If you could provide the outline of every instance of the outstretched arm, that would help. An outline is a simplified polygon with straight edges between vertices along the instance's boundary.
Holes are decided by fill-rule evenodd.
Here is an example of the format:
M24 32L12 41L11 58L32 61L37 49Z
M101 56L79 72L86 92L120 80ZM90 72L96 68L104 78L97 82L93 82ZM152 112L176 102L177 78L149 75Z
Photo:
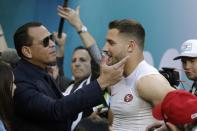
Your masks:
M80 18L80 16L79 11L80 13L79 7L76 8L76 10L74 10L70 8L63 8L62 6L58 6L58 12L59 16L60 16L65 19L75 28L77 32L80 32L83 26L84 26ZM80 36L86 47L88 48L94 44L95 42L94 38L91 35L88 31L83 32L79 33Z
M60 16L68 21L75 29L79 34L81 39L83 42L86 48L88 48L95 61L98 63L100 63L101 58L101 54L99 49L94 38L93 37L88 31L89 30L84 30L84 25L80 18L80 11L78 6L76 9L77 10L74 10L70 8L63 8L62 6L58 6L58 12L59 16Z

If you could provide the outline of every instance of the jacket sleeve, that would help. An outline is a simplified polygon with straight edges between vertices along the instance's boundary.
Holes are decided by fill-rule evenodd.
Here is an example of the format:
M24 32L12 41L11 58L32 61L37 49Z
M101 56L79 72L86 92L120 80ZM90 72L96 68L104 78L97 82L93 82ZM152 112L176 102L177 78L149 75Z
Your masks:
M55 121L65 121L71 118L78 113L87 108L89 108L97 105L103 103L104 99L102 95L102 91L97 81L95 80L85 87L80 89L74 93L70 95L62 97L61 99L57 99L50 97L46 95L32 84L28 83L16 83L17 88L16 88L13 99L14 99L14 105L15 111L21 115L26 118L31 119L42 121L42 120Z

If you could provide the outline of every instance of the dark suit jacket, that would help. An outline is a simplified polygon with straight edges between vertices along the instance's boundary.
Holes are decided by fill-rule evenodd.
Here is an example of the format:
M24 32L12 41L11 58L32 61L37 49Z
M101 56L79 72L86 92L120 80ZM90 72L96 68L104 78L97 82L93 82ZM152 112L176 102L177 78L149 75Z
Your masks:
M93 81L85 88L83 88L68 96L63 96L57 87L54 81L45 71L38 67L22 59L17 66L14 71L15 78L15 82L17 87L15 91L13 101L14 99L14 110L15 116L13 120L13 130L16 131L70 131L69 121L73 119L79 112L88 108L101 104L104 100L101 89L97 81Z

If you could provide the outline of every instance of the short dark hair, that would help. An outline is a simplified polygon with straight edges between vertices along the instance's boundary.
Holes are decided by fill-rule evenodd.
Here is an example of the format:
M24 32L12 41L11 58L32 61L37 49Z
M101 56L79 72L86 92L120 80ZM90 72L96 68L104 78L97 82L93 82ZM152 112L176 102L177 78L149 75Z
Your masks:
M15 49L16 49L19 56L22 57L23 55L21 50L23 46L31 46L32 44L32 39L29 35L28 33L28 29L32 27L38 27L42 25L40 22L29 22L23 25L17 29L14 35L14 41Z
M87 117L81 120L78 124L74 130L75 131L107 131L111 130L109 128L109 124L107 120L105 119L94 116L92 117Z
M73 53L78 50L83 49L81 50L85 50L89 53L88 49L82 46L78 46L75 48L74 49Z
M100 67L99 66L94 59L94 57L93 57L88 49L89 48L86 48L82 46L79 46L74 49L73 53L73 55L75 51L76 52L78 50L86 50L89 54L91 58L91 71L92 75L91 80L93 80L97 79L100 74L99 71L100 73Z
M121 20L115 20L110 22L108 27L110 28L108 29L116 29L121 33L128 35L132 37L135 37L138 41L141 44L139 45L143 51L144 47L145 35L145 31L142 25L138 22L134 20L130 19L123 19Z

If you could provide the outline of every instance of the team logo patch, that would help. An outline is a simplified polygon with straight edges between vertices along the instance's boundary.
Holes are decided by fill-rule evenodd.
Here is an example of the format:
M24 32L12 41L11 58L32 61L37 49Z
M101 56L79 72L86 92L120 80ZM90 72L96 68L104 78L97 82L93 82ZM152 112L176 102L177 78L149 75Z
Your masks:
M127 94L126 96L125 94L124 101L126 102L130 102L133 98L132 94Z
M181 48L182 51L191 51L192 49L192 43L184 43Z

